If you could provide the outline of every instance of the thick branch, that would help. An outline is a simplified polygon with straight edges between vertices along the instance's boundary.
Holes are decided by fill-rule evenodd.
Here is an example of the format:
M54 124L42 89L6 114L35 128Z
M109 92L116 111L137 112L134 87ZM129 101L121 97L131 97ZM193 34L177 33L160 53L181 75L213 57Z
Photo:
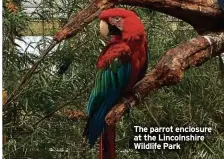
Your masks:
M56 41L60 41L69 37L73 35L83 28L87 24L96 18L102 10L109 8L116 4L123 4L127 5L138 6L152 9L172 16L176 17L185 21L192 25L200 34L206 31L212 32L217 31L224 31L224 15L217 3L217 1L201 0L193 0L195 1L189 0L93 0L90 6L82 11L73 18L56 34L54 38Z
M121 4L125 4L130 5L139 6L152 9L172 16L176 17L185 21L190 24L200 33L207 32L205 31L211 32L224 31L224 14L219 6L217 2L217 0L212 1L208 0L120 0L119 3Z
M218 31L224 31L224 15L217 3L217 1L201 0L193 0L195 1L189 0L93 0L91 4L85 9L72 18L70 20L59 32L55 35L54 40L58 41L58 42L63 40L74 35L79 31L85 26L96 18L102 10L109 8L117 4L124 4L128 5L139 6L152 9L178 18L184 20L190 24L200 33L207 31L211 32Z
M199 66L207 61L211 58L220 54L224 51L224 33L220 34L215 34L204 36L206 37L199 36L187 42L182 44L175 48L169 50L160 60L154 69L141 81L136 85L133 92L137 92L142 98L146 96L153 91L162 87L171 85L179 83L183 79L184 71L191 67ZM120 102L115 106L113 107L111 111L107 114L106 118L106 122L110 125L112 125L119 121L122 115L127 111L128 107L127 103ZM131 94L125 97L128 101L128 102L131 107L137 104L138 101L135 94Z

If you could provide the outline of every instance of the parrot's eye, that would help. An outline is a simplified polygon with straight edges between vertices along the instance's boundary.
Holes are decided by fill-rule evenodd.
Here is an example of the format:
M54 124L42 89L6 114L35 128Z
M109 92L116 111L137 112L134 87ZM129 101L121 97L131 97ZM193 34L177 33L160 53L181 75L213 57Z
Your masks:
M114 20L117 22L121 20L121 17L117 16L113 18L115 19Z

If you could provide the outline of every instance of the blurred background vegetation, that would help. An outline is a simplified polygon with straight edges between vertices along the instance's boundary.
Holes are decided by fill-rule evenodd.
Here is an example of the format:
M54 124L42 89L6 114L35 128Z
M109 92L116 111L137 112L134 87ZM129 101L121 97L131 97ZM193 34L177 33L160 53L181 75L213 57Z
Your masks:
M96 72L95 65L98 55L105 44L99 35L99 20L95 20L74 37L59 44L40 65L32 77L27 87L23 89L18 99L3 109L3 136L5 140L3 151L4 159L54 159L58 158L64 159L98 158L98 149L97 145L91 150L82 136L85 120L74 119L71 114L78 111L85 112L85 106L94 81L93 80ZM149 95L142 104L131 110L129 114L125 115L117 125L116 153L118 159L140 159L144 158L159 159L224 159L224 83L220 73L219 58L213 58L200 67L191 69L186 72L183 80L180 84L170 87L165 87ZM89 0L27 0L3 0L3 88L9 95L18 84L25 73L41 56L42 52L49 43L53 36L68 20L71 15L77 13L88 5ZM132 137L132 131L133 125L156 126L207 126L213 128L213 135L204 142L185 143L180 151L163 151L155 152L151 151L141 152L131 149L130 141ZM133 8L142 19L148 35L150 58L148 71L152 70L159 59L168 49L176 46L180 43L190 39L197 35L193 28L182 21L148 9ZM127 8L129 6L120 6Z

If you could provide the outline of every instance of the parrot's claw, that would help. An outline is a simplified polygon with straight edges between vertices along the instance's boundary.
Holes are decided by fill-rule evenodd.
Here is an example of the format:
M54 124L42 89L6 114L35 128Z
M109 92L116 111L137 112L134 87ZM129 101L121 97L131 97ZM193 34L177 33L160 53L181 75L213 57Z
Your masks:
M125 105L126 107L127 105L127 112L129 115L130 111L130 108L131 110L132 106L128 99L124 97L122 97L122 100ZM136 98L138 102L141 102L142 100L142 98L139 92L135 91L132 92Z
M129 103L128 99L127 99L124 97L122 97L122 100L125 105L126 107L127 105L127 111L128 115L129 115L131 107L130 103Z
M137 99L137 100L140 104L142 100L142 98L139 92L135 91L133 91L134 95Z

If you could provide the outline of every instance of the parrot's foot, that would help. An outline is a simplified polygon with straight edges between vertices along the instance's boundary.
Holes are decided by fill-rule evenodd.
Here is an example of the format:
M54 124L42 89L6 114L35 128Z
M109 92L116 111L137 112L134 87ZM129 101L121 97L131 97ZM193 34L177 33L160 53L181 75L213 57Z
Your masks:
M133 91L134 96L136 97L138 102L141 103L142 99L142 98L139 92L135 91Z
M132 107L132 105L128 99L124 97L121 98L122 102L126 105L124 106L127 106L127 113L129 114ZM135 91L129 92L131 96L132 93L133 95L134 93L134 95L139 103L140 102L142 101L142 98L139 92Z
M121 99L125 105L126 107L127 105L127 111L128 115L129 115L131 107L131 105L127 98L123 97Z

